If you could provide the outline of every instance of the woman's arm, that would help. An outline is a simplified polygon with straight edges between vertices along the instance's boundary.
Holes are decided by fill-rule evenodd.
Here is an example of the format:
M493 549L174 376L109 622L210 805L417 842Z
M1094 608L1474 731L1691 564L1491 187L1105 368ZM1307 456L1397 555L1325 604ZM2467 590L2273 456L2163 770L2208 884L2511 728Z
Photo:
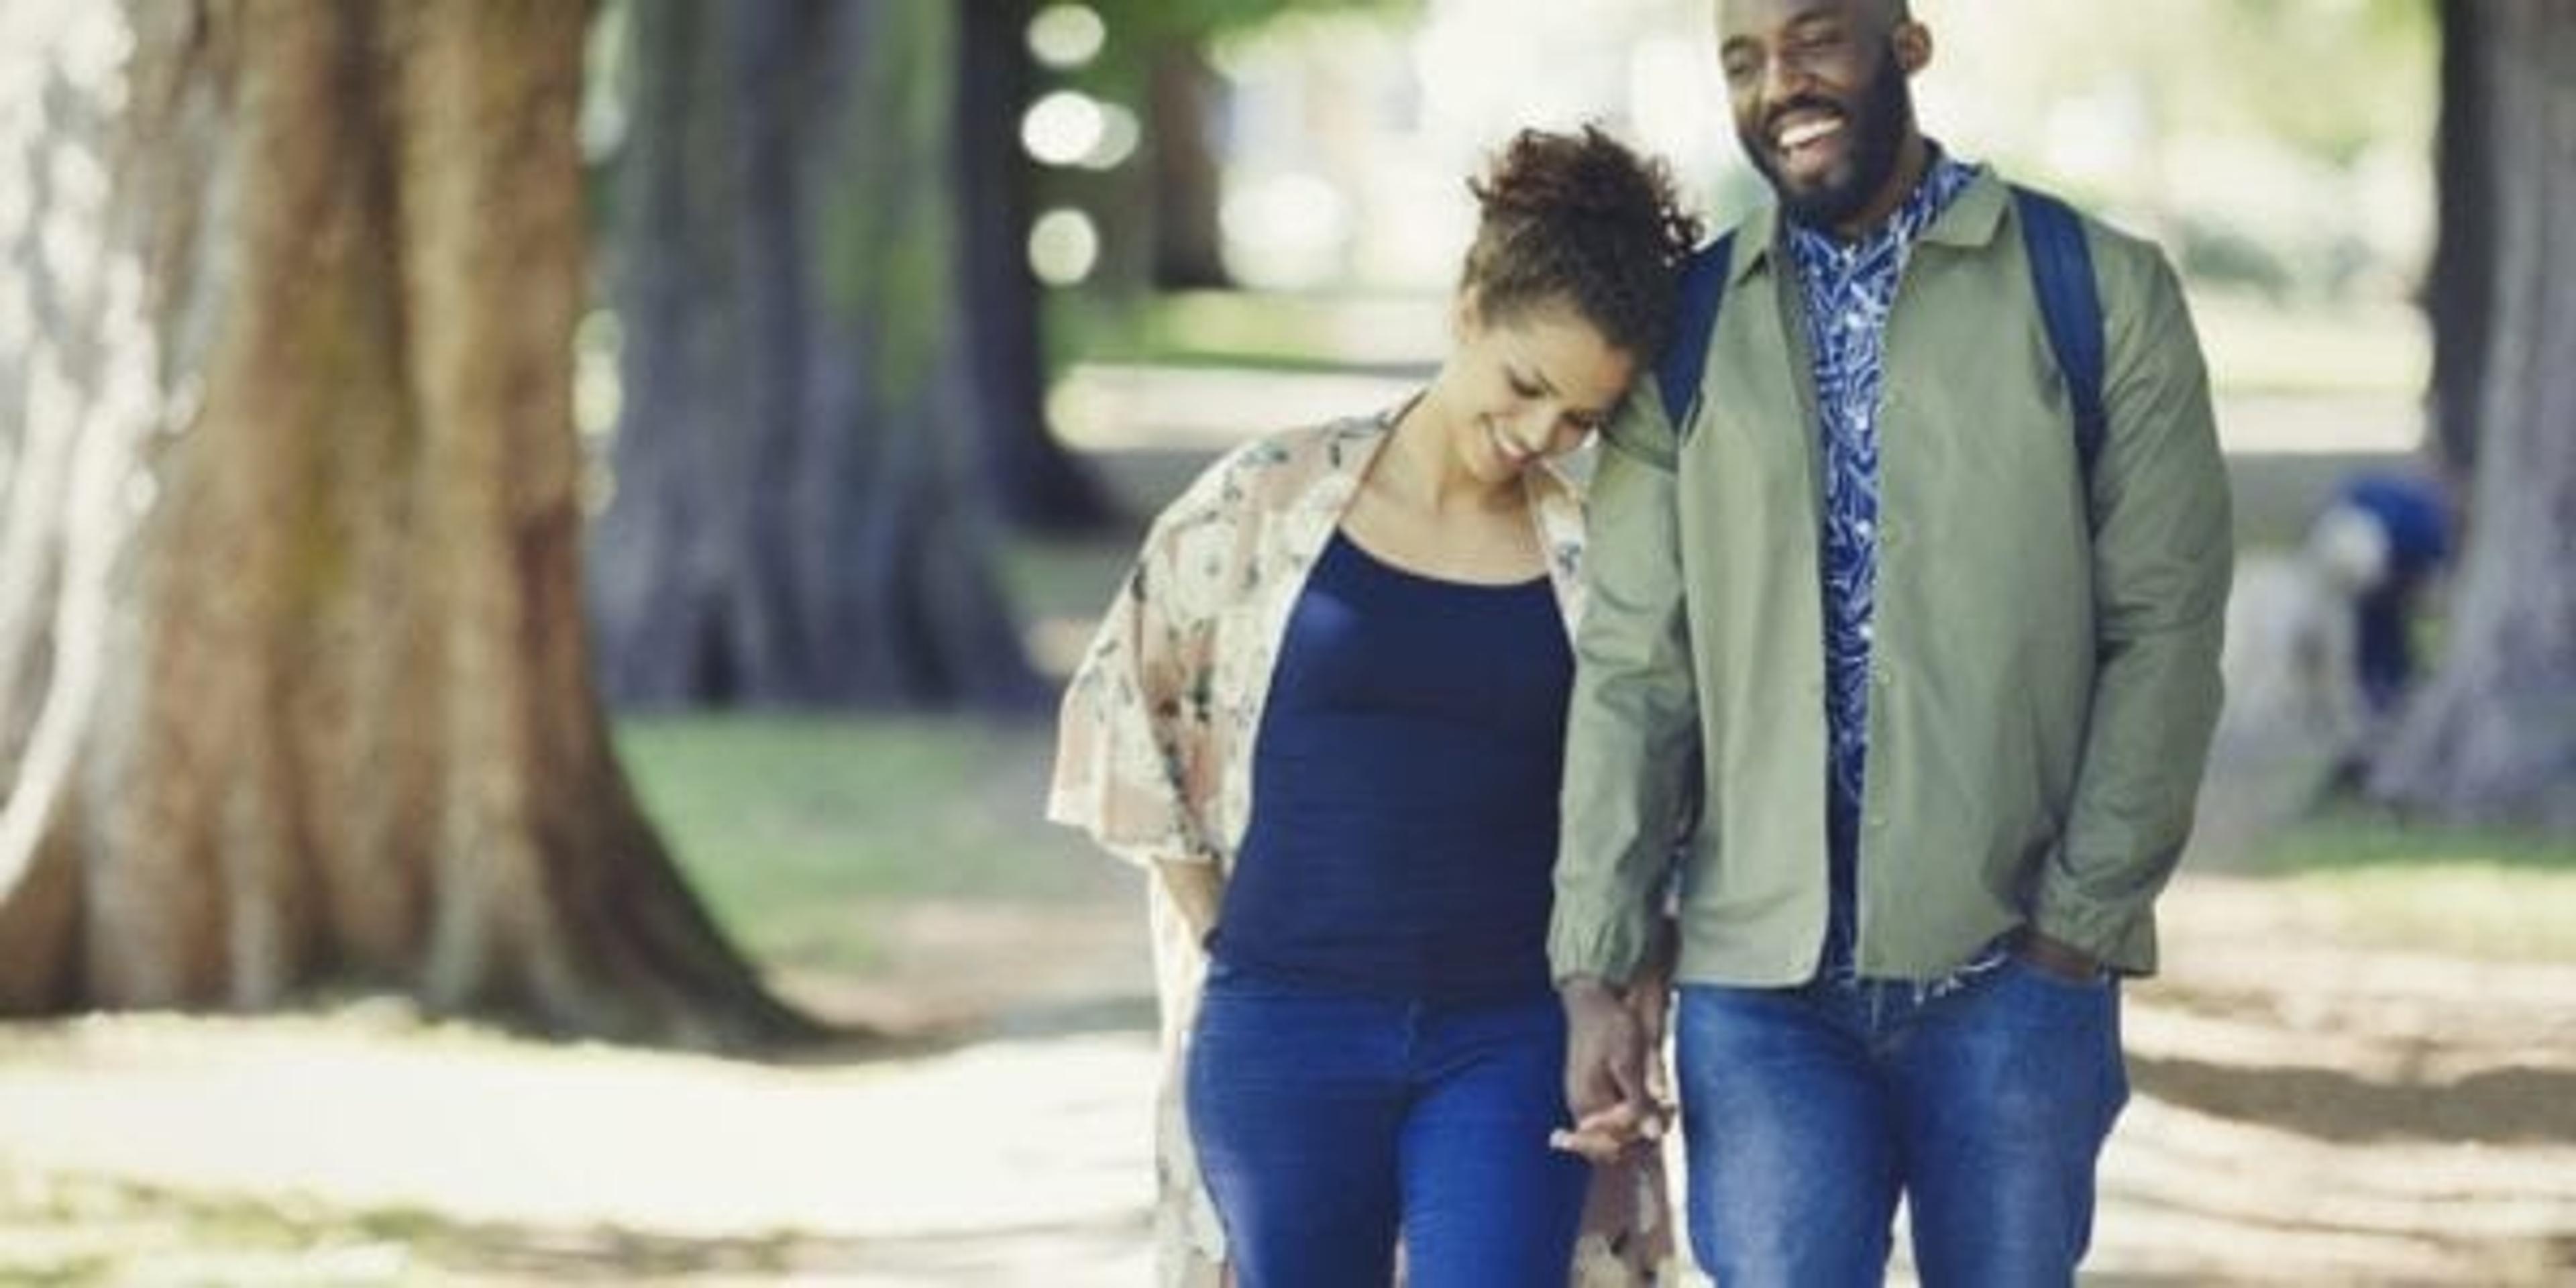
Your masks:
M1211 754L1209 687L1225 565L1221 548L1241 525L1225 484L1226 464L1222 461L1159 517L1066 690L1059 722L1057 756L1047 807L1048 818L1081 829L1114 855L1153 869L1167 863L1215 866L1219 854L1200 814L1221 769Z
M1203 945L1216 924L1222 899L1223 881L1217 865L1208 862L1164 859L1154 863L1155 878L1161 882L1175 909L1187 925L1193 942Z

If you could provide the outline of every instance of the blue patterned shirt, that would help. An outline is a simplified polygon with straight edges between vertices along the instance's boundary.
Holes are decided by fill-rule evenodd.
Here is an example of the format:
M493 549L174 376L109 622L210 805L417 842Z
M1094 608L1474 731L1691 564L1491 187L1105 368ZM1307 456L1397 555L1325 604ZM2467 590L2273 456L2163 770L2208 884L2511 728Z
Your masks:
M1828 744L1828 834L1831 894L1824 968L1835 977L1848 977L1854 961L1859 821L1865 773L1877 540L1879 438L1885 330L1911 247L1975 176L1975 170L1935 150L1924 179L1882 226L1858 242L1847 242L1792 221L1784 222L1786 244L1799 276L1819 420L1823 479L1820 541Z

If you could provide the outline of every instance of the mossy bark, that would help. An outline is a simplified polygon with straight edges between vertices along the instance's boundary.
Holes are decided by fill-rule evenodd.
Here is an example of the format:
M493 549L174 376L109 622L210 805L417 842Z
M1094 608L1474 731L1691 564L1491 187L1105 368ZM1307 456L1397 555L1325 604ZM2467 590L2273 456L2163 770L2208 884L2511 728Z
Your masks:
M2483 5L2474 48L2446 65L2484 82L2490 130L2485 153L2496 189L2485 336L2477 377L2476 462L2464 550L2438 670L2374 765L2370 790L2399 806L2461 821L2533 823L2576 833L2576 576L2576 411L2576 267L2576 108L2576 0Z
M772 998L685 888L622 778L588 674L569 379L585 252L574 124L581 66L583 7L544 0L342 0L329 4L139 0L118 12L131 37L101 158L113 199L78 261L105 283L84 342L103 354L85 402L61 532L52 669L0 822L0 1006L17 1014L91 1007L268 1008L328 986L379 988L556 1032L733 1046L811 1033L808 1022Z
M609 286L623 332L621 410L610 455L613 495L600 520L591 591L608 694L627 705L928 706L1028 709L1042 700L997 582L993 497L976 485L984 401L961 261L969 228L960 204L956 98L960 27L956 6L635 0L629 10L634 94L623 155L617 161Z

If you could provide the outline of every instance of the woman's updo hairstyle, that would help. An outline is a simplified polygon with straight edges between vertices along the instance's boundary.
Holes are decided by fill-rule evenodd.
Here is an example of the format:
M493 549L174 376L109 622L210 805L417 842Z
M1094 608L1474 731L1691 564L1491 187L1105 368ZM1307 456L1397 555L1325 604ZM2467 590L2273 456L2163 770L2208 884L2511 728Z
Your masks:
M1484 177L1468 182L1481 210L1478 231L1466 257L1461 287L1472 290L1480 318L1489 324L1538 308L1568 303L1614 347L1649 363L1664 345L1674 304L1678 269L1700 237L1700 222L1680 207L1669 171L1660 160L1646 160L1596 127L1587 124L1578 135L1524 129L1492 163Z

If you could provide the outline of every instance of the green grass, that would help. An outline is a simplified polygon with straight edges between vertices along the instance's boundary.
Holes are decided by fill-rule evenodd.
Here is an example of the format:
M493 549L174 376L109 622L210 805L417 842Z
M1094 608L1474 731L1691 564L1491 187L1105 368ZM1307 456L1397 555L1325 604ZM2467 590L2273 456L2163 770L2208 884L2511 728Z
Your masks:
M1039 804L1049 747L1047 730L928 718L817 719L776 716L696 716L625 720L617 734L629 771L690 881L744 947L773 966L863 972L881 965L866 930L885 909L902 903L946 899L1052 901L1099 892L1111 867L1073 836L1040 821ZM2285 895L2324 911L2337 935L2358 945L2514 960L2576 961L2576 841L2502 830L2431 826L2345 804L2272 834L2247 854L2242 871L2279 881Z
M1098 888L1100 866L1073 837L1039 818L1050 737L1044 728L992 726L965 720L898 717L838 718L738 715L625 719L616 728L620 752L641 797L689 880L724 926L755 956L774 965L863 970L876 963L864 932L871 910L895 901L953 898L1052 899Z
M1141 523L1132 531L1086 541L1017 541L1004 550L1000 568L1005 590L1023 622L1062 618L1089 621L1096 618L1110 602L1132 562L1143 535ZM1163 492L1177 490L1178 483Z
M1442 323L1443 301L1436 295L1383 297L1238 291L1184 291L1121 301L1061 292L1049 301L1047 321L1051 334L1061 337L1059 357L1180 366L1222 366L1291 371L1345 371L1357 367L1436 365L1446 333Z
M2378 812L2345 804L2277 833L2252 856L2251 870L2278 877L2292 893L2322 905L2343 936L2365 946L2431 951L2495 959L2576 962L2576 839L2491 829L2440 826L2400 821Z
M1052 723L994 724L956 716L695 714L620 718L615 731L620 758L688 881L731 935L758 960L773 967L865 972L884 965L871 931L900 905L942 900L1052 901L1098 895L1114 883L1117 869L1076 835L1043 822L1040 810L1053 744ZM1039 654L1077 649L1129 565L1134 534L1076 542L1013 541L1003 550L1002 580L1022 619L1042 627Z
M2576 839L2507 829L2452 826L2402 821L2379 809L2346 803L2330 806L2312 818L2276 836L2262 855L2266 869L2285 872L2347 871L2396 867L2458 867L2576 875Z
M1138 362L1187 367L1212 365L1290 371L1436 365L1445 336L1440 298L1195 290L1119 300L1062 292L1049 299L1047 320L1059 360ZM2246 292L2196 281L2190 285L2192 309L2217 388L2229 394L2417 395L2429 373L2430 347L2422 315L2402 301L2372 301L2341 305L2286 306Z

